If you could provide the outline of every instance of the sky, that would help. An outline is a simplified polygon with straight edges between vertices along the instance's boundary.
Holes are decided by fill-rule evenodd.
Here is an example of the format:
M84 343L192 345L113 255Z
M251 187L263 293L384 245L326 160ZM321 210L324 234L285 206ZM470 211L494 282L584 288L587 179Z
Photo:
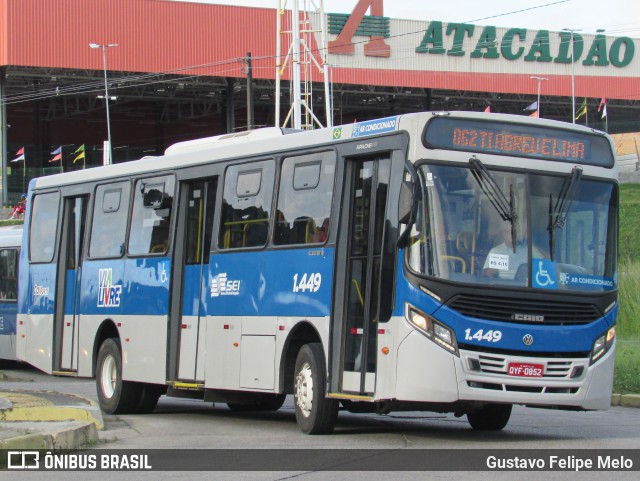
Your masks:
M384 0L384 15L396 19L407 19L427 21L438 20L445 22L465 22L480 25L494 25L500 27L517 27L538 30L544 29L558 31L564 28L580 29L585 33L593 33L598 29L605 29L606 35L640 38L640 2L636 0L513 0L507 1L501 0ZM276 8L279 0L172 0L196 3L209 3L270 8ZM358 0L324 0L324 11L334 13L351 13ZM318 1L305 0L308 5L318 5ZM287 6L291 7L293 0L287 0Z

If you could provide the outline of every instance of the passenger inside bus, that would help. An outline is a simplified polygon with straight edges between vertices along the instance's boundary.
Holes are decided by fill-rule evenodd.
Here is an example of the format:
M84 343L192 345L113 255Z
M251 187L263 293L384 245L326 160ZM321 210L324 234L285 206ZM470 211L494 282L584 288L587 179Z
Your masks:
M327 239L328 235L329 219L325 218L320 227L315 227L314 232L312 238L312 243L324 243Z

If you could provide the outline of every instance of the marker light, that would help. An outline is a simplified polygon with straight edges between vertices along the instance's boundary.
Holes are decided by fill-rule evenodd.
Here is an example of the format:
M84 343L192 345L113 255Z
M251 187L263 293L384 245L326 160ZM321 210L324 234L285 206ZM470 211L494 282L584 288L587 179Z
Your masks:
M417 310L408 304L406 304L405 312L405 316L409 323L416 328L423 334L441 347L458 356L458 348L456 338L452 330L437 321L431 317Z
M616 334L616 328L617 327L613 326L605 333L598 337L594 343L592 351L591 360L590 364L593 364L607 352L613 344Z

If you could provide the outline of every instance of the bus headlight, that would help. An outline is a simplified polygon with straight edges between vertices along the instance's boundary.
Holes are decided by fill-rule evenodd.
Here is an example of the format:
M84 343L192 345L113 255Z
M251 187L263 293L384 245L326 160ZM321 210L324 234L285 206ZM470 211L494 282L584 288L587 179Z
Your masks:
M607 332L602 335L598 337L594 343L591 356L591 360L590 364L594 363L608 351L612 345L616 335L616 326L612 326Z
M423 334L441 347L454 354L459 356L456 338L454 332L446 326L437 321L430 316L421 312L407 304L405 311L405 316L411 325L419 330Z

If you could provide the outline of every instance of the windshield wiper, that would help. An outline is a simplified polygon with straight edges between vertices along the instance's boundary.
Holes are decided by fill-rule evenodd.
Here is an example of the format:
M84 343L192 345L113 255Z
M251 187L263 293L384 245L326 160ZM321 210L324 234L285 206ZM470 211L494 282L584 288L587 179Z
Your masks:
M562 229L566 222L567 215L571 207L576 190L581 178L583 169L576 165L572 170L571 175L565 178L557 199L554 206L553 201L553 193L549 194L549 223L547 228L549 232L550 259L554 261L555 229Z
M513 188L513 184L510 184L509 195L508 201L504 193L491 174L480 160L473 155L469 160L469 165L471 172L485 194L501 217L503 221L509 221L511 224L511 231L513 251L516 252L516 241L517 237L516 224L517 214L515 208L515 198Z

